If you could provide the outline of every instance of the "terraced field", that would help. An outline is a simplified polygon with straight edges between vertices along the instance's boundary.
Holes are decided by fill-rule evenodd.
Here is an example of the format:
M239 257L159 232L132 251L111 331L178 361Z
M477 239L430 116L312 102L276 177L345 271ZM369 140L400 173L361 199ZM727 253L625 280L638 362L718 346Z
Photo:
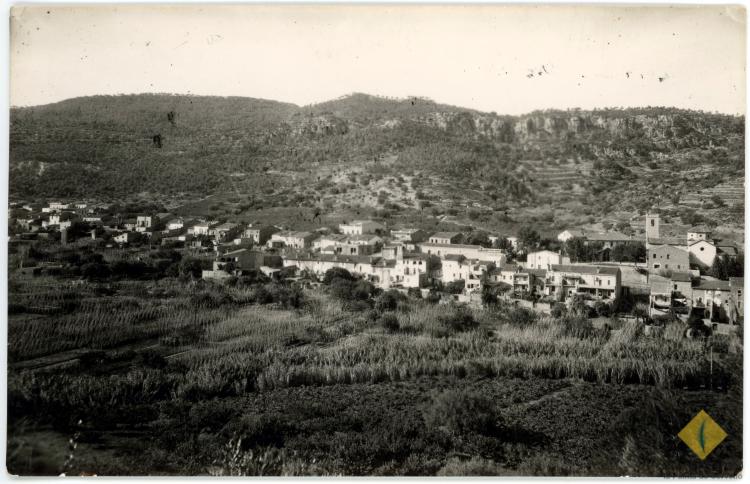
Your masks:
M714 196L720 197L726 205L730 206L744 203L745 182L744 177L738 177L726 181L716 186L685 194L681 199L681 203L690 206L697 207L701 207L711 200Z

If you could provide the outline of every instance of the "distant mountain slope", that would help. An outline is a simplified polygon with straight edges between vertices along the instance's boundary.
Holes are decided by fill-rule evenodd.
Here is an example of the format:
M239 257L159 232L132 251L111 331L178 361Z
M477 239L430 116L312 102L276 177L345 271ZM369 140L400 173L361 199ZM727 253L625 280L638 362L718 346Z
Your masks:
M267 190L273 172L277 183L292 182L278 173L302 171L329 164L345 167L376 162L386 156L396 160L392 165L366 168L415 173L433 187L433 199L460 199L461 192L472 193L473 202L488 206L548 206L574 201L608 210L614 205L626 210L641 210L666 199L674 202L682 194L704 191L744 175L744 118L666 108L552 111L535 112L522 116L503 116L439 104L424 98L393 99L357 94L305 107L261 99L145 94L78 98L44 106L11 109L11 195L17 197L48 196L84 196L117 197L144 191L168 194L180 192L204 195L226 188L229 181L236 190Z

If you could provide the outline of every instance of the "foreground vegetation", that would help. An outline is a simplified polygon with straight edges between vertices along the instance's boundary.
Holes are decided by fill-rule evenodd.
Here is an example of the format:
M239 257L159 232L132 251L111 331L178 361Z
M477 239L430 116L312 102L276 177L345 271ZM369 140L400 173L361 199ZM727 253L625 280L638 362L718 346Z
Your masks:
M741 338L716 335L704 340L685 340L683 327L673 324L657 335L645 335L642 323L613 320L601 329L573 313L550 318L499 303L483 308L447 306L390 291L385 293L343 274L331 273L322 288L312 289L259 278L222 285L169 277L153 281L88 282L73 289L65 279L13 279L10 302L36 297L57 303L54 315L40 311L33 300L20 304L9 319L9 471L22 474L103 474L319 475L323 474L384 475L590 475L731 476L741 470ZM730 435L705 462L699 461L675 435L703 407Z

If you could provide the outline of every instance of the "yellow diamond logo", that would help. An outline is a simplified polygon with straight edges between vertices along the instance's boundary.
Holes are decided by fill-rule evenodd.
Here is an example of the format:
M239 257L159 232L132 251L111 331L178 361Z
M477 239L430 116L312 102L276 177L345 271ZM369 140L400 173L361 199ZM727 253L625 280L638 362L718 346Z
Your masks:
M727 433L704 411L702 410L679 432L678 436L702 461L727 437Z

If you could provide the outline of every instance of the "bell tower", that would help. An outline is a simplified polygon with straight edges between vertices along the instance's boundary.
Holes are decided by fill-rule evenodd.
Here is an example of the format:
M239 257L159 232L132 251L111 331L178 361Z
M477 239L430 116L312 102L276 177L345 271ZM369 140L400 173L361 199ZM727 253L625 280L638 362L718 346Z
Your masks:
M646 226L645 230L647 239L660 238L660 216L657 214L646 214Z

